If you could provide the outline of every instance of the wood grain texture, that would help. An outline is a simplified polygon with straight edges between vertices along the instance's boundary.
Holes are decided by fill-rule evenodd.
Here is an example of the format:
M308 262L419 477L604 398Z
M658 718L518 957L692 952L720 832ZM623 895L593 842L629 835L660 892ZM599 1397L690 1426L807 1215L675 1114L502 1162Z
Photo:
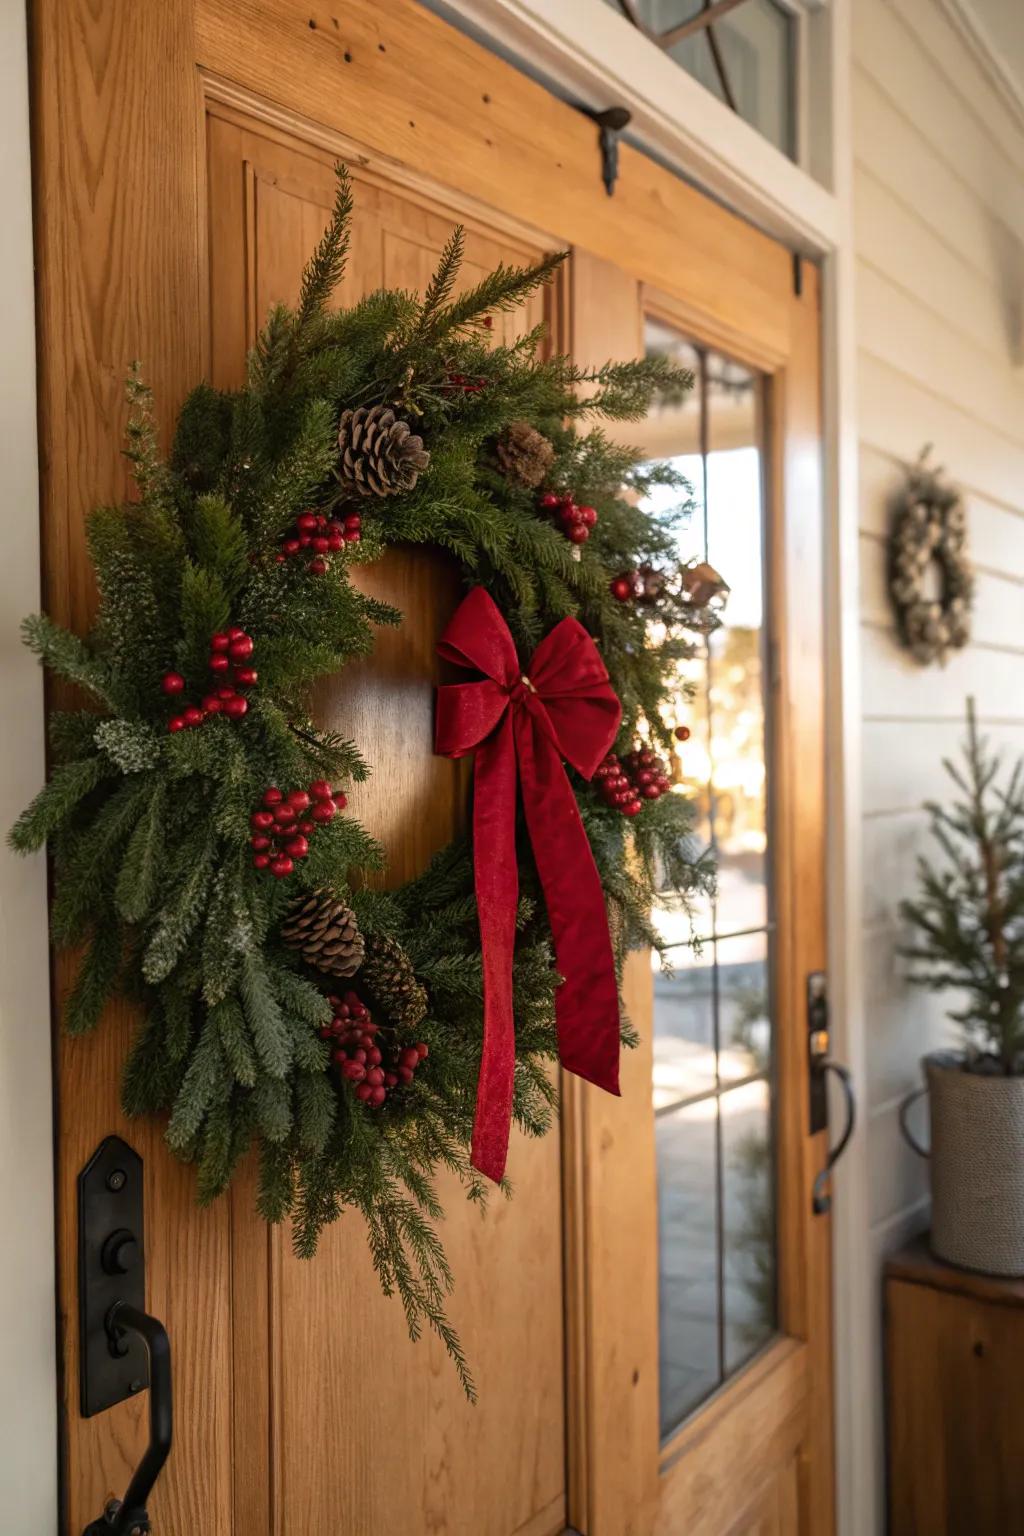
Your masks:
M141 358L165 426L200 370L199 142L191 6L183 0L148 7L117 0L101 7L83 0L42 0L32 8L33 129L39 309L39 385L45 604L55 618L82 629L91 617L96 596L85 551L84 515L92 505L124 496L127 481L120 448L125 418L123 382L133 358ZM66 1516L70 1532L96 1517L110 1494L122 1494L146 1440L146 1395L87 1421L79 1417L78 1394L75 1179L101 1138L116 1131L144 1156L148 1265L147 1304L170 1327L178 1398L202 1407L178 1420L175 1452L150 1506L159 1529L224 1530L231 1520L230 1359L227 1208L197 1212L192 1173L172 1161L157 1123L126 1123L117 1104L119 1075L135 1021L123 1004L110 1010L95 1038L58 1041L57 1186ZM57 1021L74 966L62 956L54 972Z
M1024 1284L970 1276L936 1262L918 1244L886 1265L885 1293L889 1480L889 1529L892 1536L1000 1536L1024 1528L1024 1417L1021 1413L1018 1363L1024 1343Z
M451 1311L476 1373L487 1412L466 1405L451 1367L436 1340L411 1345L399 1306L380 1295L360 1219L350 1214L326 1234L313 1263L293 1259L285 1232L267 1233L241 1190L234 1199L236 1255L233 1289L236 1316L251 1322L234 1330L238 1463L249 1431L269 1449L263 1479L247 1477L239 1492L257 1529L327 1535L338 1527L378 1534L459 1531L547 1536L564 1525L564 1487L559 1155L556 1136L541 1144L514 1140L509 1170L520 1196L511 1207L498 1200L486 1218L467 1206L454 1180L444 1180L445 1241L458 1281ZM389 851L388 882L407 880L462 827L466 769L432 754L432 699L438 676L435 642L460 594L455 565L433 551L410 548L354 572L360 586L402 609L403 625L379 632L374 653L319 689L317 717L358 742L376 771L351 797L352 810ZM326 222L333 194L332 155L277 131L268 136L238 113L215 109L209 120L211 356L215 383L236 381L256 321L274 301L294 301L302 264ZM382 285L422 289L454 219L445 209L355 167L354 249L339 301L348 302ZM468 224L464 286L498 262L533 260L542 252L498 238L478 220ZM542 317L540 296L521 313L501 317L502 335L518 335ZM401 1445L402 1454L384 1462L368 1447Z
M360 139L404 164L450 183L484 203L499 202L504 210L613 262L624 259L623 229L629 229L629 265L641 279L685 291L708 318L727 317L730 324L784 349L785 321L766 300L776 277L789 268L788 253L627 145L620 149L620 177L614 201L606 198L598 180L596 130L585 117L411 0L390 0L385 8L369 0L350 0L343 8L320 1L262 0L255 36L251 0L197 0L198 63L214 73L243 84L272 101ZM251 42L241 49L237 40L248 33Z

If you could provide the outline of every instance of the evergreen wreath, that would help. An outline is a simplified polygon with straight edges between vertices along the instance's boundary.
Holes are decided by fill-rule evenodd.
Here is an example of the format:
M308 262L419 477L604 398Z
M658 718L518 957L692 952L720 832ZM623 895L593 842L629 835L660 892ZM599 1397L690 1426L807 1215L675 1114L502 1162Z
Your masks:
M966 514L958 491L945 480L942 471L927 464L927 448L910 471L895 506L888 543L888 580L901 640L919 663L929 664L936 660L944 665L949 651L965 647L970 637L970 619L974 582L966 545ZM938 598L929 595L926 584L927 572L937 564L941 584Z
M557 621L574 614L596 640L624 710L619 740L592 786L568 770L608 903L618 970L629 948L660 943L649 916L655 891L686 905L713 880L708 858L693 856L691 804L669 788L664 762L682 660L711 621L680 576L671 517L654 519L638 502L654 483L685 484L664 467L642 467L587 418L640 419L657 391L683 393L693 381L654 358L587 371L537 353L543 330L495 346L490 315L515 308L554 273L561 256L524 270L501 266L468 292L456 293L464 237L456 230L424 295L379 290L345 311L326 307L345 267L351 214L349 181L341 167L334 216L304 274L297 306L272 310L237 393L199 385L183 404L168 460L159 457L149 391L132 370L127 444L136 497L90 514L87 542L101 592L96 622L84 640L37 615L24 622L25 641L50 669L87 695L90 707L52 713L50 780L10 832L12 846L25 854L49 842L56 868L53 941L84 950L63 1023L74 1035L92 1030L114 992L136 1001L141 1021L122 1075L126 1115L168 1113L166 1138L174 1154L196 1164L199 1200L213 1201L253 1143L259 1151L259 1210L269 1222L292 1217L295 1252L311 1256L322 1228L351 1206L362 1214L381 1286L400 1297L413 1338L425 1321L444 1339L470 1395L473 1383L443 1305L453 1280L433 1225L442 1217L432 1178L440 1166L456 1171L472 1200L486 1192L468 1157L484 1006L471 844L460 836L406 886L382 892L364 878L385 868L385 854L348 812L347 797L369 772L355 745L309 718L311 684L372 650L375 626L400 624L402 614L351 585L349 565L378 559L390 544L435 544L458 560L467 586L483 585L495 600L524 656ZM555 987L550 935L526 840L519 838L520 884L513 985L517 1035L513 1120L529 1135L543 1135L552 1120ZM637 601L636 571L665 573Z

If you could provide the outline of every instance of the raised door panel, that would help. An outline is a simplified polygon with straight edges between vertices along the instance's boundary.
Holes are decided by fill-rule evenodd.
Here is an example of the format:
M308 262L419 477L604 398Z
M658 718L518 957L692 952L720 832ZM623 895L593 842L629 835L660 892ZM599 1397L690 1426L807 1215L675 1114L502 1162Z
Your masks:
M244 1185L233 1195L234 1279L235 1317L257 1320L235 1336L236 1436L266 1436L271 1462L268 1489L245 1474L237 1509L277 1531L329 1536L339 1529L408 1536L418 1532L546 1536L564 1527L565 1482L560 1166L558 1137L539 1142L514 1137L509 1166L517 1200L495 1199L485 1217L465 1202L456 1180L440 1180L447 1213L443 1236L457 1281L450 1312L469 1357L487 1411L469 1406L439 1342L409 1343L400 1306L378 1290L360 1218L349 1214L325 1233L314 1261L295 1260L285 1231L263 1232ZM457 571L437 553L411 548L355 572L360 585L403 609L404 624L381 633L372 660L355 664L320 690L318 718L357 741L375 772L352 796L352 811L388 847L391 880L406 879L458 830L465 801L465 771L432 755L432 696L437 677L435 642L460 593ZM326 222L333 194L333 156L226 111L208 118L210 353L213 381L228 385L239 378L245 350L270 303L295 299L301 267ZM340 299L349 302L383 285L422 289L456 218L428 197L354 166L355 240ZM466 284L497 263L534 260L542 251L473 220L467 227ZM512 338L544 317L540 296L518 314L496 317L495 333Z

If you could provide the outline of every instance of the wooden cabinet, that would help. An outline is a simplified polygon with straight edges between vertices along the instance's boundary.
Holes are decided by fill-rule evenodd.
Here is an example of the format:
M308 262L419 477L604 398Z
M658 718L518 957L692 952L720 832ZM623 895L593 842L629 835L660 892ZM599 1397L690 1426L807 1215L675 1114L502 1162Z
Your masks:
M889 1536L1007 1536L1024 1528L1024 1283L974 1275L937 1261L922 1238L887 1262L884 1286L888 1440Z

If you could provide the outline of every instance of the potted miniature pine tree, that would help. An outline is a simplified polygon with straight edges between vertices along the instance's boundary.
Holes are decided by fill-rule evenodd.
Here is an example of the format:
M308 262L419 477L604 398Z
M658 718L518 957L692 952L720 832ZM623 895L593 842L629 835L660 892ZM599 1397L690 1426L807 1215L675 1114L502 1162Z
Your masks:
M973 701L969 699L962 769L947 761L943 764L960 794L950 806L926 805L940 858L919 860L919 895L901 904L901 914L914 933L900 953L912 962L911 981L935 991L957 990L960 1004L948 1014L962 1035L963 1049L936 1052L923 1059L926 1086L908 1097L901 1109L901 1124L915 1150L930 1157L932 1197L932 1248L937 1257L969 1269L997 1275L1024 1275L1024 762L1018 761L1009 774L978 734ZM912 1101L928 1093L932 1144L926 1153L907 1127L906 1113Z

